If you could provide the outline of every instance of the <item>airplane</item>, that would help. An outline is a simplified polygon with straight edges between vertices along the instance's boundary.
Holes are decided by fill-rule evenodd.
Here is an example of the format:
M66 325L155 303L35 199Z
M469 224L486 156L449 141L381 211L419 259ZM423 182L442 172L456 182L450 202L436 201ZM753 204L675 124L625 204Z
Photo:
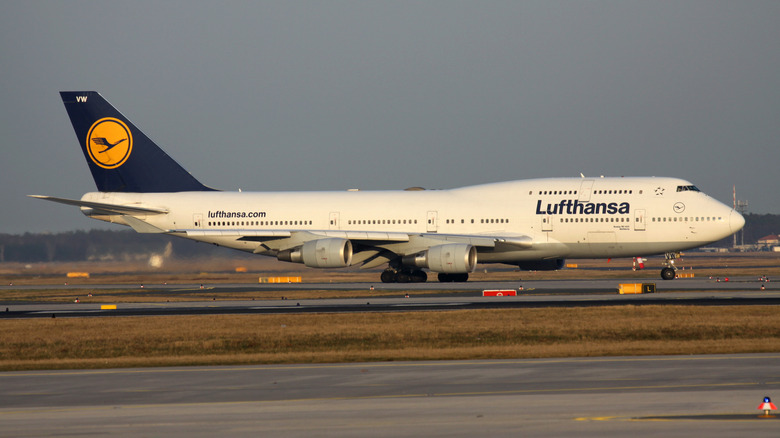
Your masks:
M199 182L94 90L60 93L98 191L87 193L79 200L37 195L33 197L79 207L90 218L125 225L140 233L160 233L231 248L317 268L338 268L357 266L368 269L386 266L380 277L382 282L426 282L429 271L437 274L440 282L465 282L478 263L511 265L524 270L555 270L563 268L565 259L610 258L665 254L661 279L675 279L674 259L684 250L704 246L733 234L744 226L745 220L737 211L705 194L687 180L663 177L579 177L528 179L441 190L410 189L382 191L232 192L216 190Z

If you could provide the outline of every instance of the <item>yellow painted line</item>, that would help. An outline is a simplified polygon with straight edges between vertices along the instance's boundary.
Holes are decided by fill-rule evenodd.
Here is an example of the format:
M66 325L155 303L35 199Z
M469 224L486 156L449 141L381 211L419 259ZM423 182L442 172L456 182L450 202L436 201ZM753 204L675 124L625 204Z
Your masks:
M691 422L708 421L731 422L752 422L759 421L763 419L760 415L739 413L740 414L706 414L684 415L672 415L666 416L662 415L643 417L624 417L614 416L592 417L580 417L573 419L576 421L621 421L644 422L673 422L686 421Z
M101 310L115 310L117 309L117 305L101 305Z
M752 386L761 385L765 383L742 383L736 382L711 385L706 384L686 385L653 385L610 387L567 388L551 389L536 389L489 391L441 393L429 393L395 394L359 396L327 397L298 398L292 399L250 401L263 403L276 402L302 402L348 400L397 399L431 397L447 397L480 396L533 394L546 393L601 391L619 391L643 389L661 389L704 388L716 387L720 388L732 386ZM204 402L202 403L185 403L172 405L210 405L215 403ZM153 390L140 389L134 392L153 392ZM597 418L618 418L616 417L593 417ZM649 420L661 417L648 417ZM0 415L9 413L0 411ZM233 402L224 402L228 404ZM220 402L216 404L224 404Z
M636 390L659 389L707 388L714 387L719 388L737 386L750 386L763 385L766 383L752 382L733 382L729 383L709 384L673 385L650 385L602 387L569 388L547 389L506 390L502 391L472 392L444 393L438 393L426 394L429 396L437 396L441 397L448 396L504 395L536 393L584 392L591 391L615 391Z

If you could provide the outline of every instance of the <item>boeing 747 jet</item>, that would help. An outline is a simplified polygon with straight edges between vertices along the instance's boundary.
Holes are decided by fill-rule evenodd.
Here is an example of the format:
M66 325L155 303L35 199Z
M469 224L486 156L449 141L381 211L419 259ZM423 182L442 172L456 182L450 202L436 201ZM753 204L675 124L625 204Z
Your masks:
M704 246L729 236L744 227L744 218L736 211L700 191L695 185L682 179L654 177L547 178L510 181L444 190L265 192L231 192L212 189L200 183L95 91L60 92L98 191L84 194L80 200L45 196L34 197L79 207L90 218L129 226L139 233L161 233L204 242L317 268L340 268L357 265L365 269L387 266L380 276L383 282L425 282L428 277L427 271L438 273L438 281L466 281L478 263L500 263L528 270L553 270L563 268L565 259L629 257L658 254L667 255L660 277L667 280L675 277L673 259L683 250Z

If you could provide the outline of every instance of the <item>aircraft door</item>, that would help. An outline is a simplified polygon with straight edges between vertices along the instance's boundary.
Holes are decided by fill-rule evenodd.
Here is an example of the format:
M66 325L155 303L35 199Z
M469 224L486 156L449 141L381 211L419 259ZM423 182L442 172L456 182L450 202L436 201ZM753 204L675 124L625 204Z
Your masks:
M194 228L203 228L203 215L201 214L193 214L193 222Z
M594 180L583 180L579 192L579 196L578 200L581 202L589 202L592 192L592 187L594 183Z
M339 221L340 213L338 212L331 212L329 216L329 229L340 229L340 225Z
M553 216L551 215L545 215L541 217L542 225L541 223L541 228L543 232L549 232L553 231Z
M427 214L427 232L437 232L437 215L438 217L437 211L428 211Z
M646 211L643 209L639 209L635 211L634 226L635 231L646 231Z

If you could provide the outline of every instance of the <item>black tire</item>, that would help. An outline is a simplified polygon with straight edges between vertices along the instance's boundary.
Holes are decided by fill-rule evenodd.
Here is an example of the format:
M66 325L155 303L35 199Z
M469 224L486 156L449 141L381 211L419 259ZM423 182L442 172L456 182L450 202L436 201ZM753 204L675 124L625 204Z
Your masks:
M676 277L676 273L674 269L672 268L666 267L661 270L661 278L664 280L671 280L675 278Z
M400 271L395 274L395 282L400 283L407 283L411 282L412 278L408 272Z
M451 274L443 273L439 273L438 278L439 282L468 282L469 273L457 273Z
M413 271L411 275L412 282L417 283L423 283L427 281L427 274L423 271L419 270L417 271Z
M381 275L380 278L383 283L394 283L396 280L395 276L395 272L394 272L390 270L384 270Z

